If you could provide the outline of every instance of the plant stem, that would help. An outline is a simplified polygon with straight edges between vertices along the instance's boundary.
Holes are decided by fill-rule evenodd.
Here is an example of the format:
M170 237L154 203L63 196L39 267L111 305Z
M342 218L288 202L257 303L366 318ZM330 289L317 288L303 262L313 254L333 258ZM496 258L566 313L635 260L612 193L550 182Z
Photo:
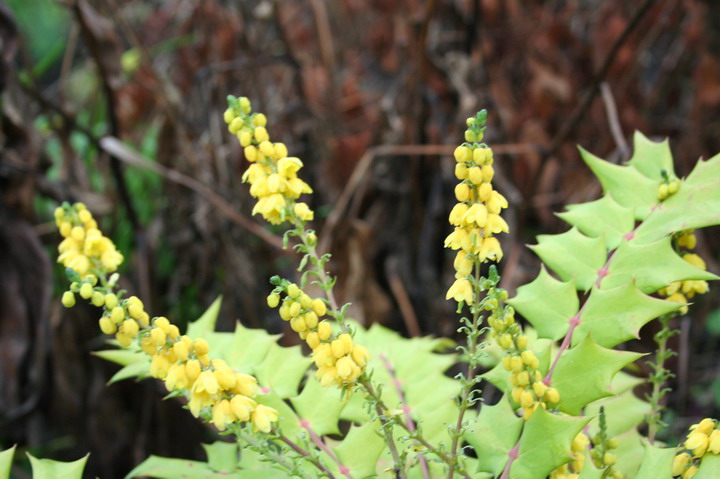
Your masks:
M328 446L324 442L312 429L309 422L305 419L301 419L300 422L301 427L306 430L312 440L318 448L327 454L338 466L340 473L345 476L349 479L352 479L349 469L341 463L341 462Z
M379 357L391 378L402 405L403 411L408 428L412 431L416 430L414 422L410 413L410 407L408 404L395 370L385 354L381 354ZM424 479L429 479L429 471L427 461L421 453L418 457L419 462L421 466L422 474Z
M510 470L514 462L517 458L519 454L519 448L522 436L522 432L516 444L508 453L509 458L503 471L499 479L509 479Z
M279 439L286 444L293 450L300 455L306 458L321 471L327 475L331 479L335 479L335 477L318 459L314 457L307 451L285 436L280 434ZM269 448L263 449L263 454L265 454L265 450Z
M234 431L237 438L245 441L249 444L256 450L280 466L288 470L292 474L296 469L292 463L290 463L278 453L273 452L272 448L267 447L253 435L238 429ZM302 456L310 456L307 452L297 446ZM283 440L284 435L279 438ZM308 477L303 474L302 477Z
M467 335L467 341L468 367L465 380L462 383L462 388L460 396L459 411L458 418L455 427L452 432L452 442L449 454L452 461L449 466L447 478L452 479L458 462L457 449L462 432L464 416L467 410L471 405L470 397L473 389L476 383L474 380L477 364L476 358L479 332L481 318L479 305L481 292L479 288L480 274L480 263L475 263L474 268L475 282L473 286L473 303L472 313L473 317L470 331Z
M647 399L651 405L651 410L648 415L646 421L648 425L648 442L651 446L654 443L656 435L664 425L661 420L661 416L664 406L661 401L667 391L664 387L667 380L672 377L672 373L664 367L665 360L674 355L674 351L667 349L667 343L670 337L671 337L679 332L670 328L670 321L675 315L669 314L660 317L661 330L656 333L654 338L658 346L655 356L655 362L648 362L654 372L650 375L648 380L653 384L652 393Z

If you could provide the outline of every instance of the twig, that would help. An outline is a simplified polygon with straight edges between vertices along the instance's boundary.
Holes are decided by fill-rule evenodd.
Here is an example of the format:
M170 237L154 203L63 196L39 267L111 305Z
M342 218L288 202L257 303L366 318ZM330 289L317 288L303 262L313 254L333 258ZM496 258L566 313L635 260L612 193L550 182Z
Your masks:
M279 439L286 444L293 450L300 455L306 458L321 471L325 473L330 479L335 479L335 477L318 459L314 457L307 451L285 436L280 434Z
M623 135L621 125L619 119L615 101L609 86L608 83L603 81L600 85L603 100L611 133L618 148L623 161L627 161L630 156L630 150L626 141Z
M394 258L390 257L386 263L386 272L391 291L398 303L407 330L410 337L420 337L421 333L417 318L413 306L406 289L397 271L397 264Z
M626 26L624 30L612 46L605 59L600 69L594 78L588 90L586 90L579 105L571 116L565 122L561 127L548 148L543 154L543 159L553 156L576 126L582 119L589 108L601 83L607 74L615 58L621 47L646 13L656 2L653 0L645 0L643 4L638 8Z
M319 449L326 453L337 465L341 474L345 476L349 479L352 479L349 468L343 465L341 461L337 457L317 434L311 429L309 421L300 418L300 425L309 435L311 439Z
M391 378L392 382L401 401L403 411L408 428L412 431L416 430L414 422L410 413L411 410L409 404L408 404L399 379L393 366L389 361L387 355L381 353L379 357ZM429 477L429 471L426 459L423 455L419 455L418 457L421 467L423 478L428 479Z

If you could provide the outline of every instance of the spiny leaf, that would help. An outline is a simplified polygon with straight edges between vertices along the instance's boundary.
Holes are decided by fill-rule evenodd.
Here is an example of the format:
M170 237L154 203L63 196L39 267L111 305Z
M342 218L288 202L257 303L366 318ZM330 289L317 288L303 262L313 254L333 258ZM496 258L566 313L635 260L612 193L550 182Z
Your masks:
M628 208L634 208L635 218L641 220L649 214L650 208L658 202L657 195L660 181L652 180L641 173L633 166L620 166L603 160L583 149L579 148L582 158L601 182L604 192L610 194L617 203Z
M229 473L215 471L208 464L204 462L181 459L169 458L152 455L137 466L129 473L124 477L127 479L138 477L150 477L158 479L247 479L260 476L249 475L238 472ZM274 477L266 475L264 470L261 475L263 477ZM265 466L268 471L272 471L269 466ZM252 474L259 474L256 470Z
M149 357L146 356L144 361L138 361L122 368L113 375L108 382L108 384L113 384L122 380L134 378L146 378L150 376L150 362Z
M475 421L471 421L468 431L464 435L465 440L473 446L478 458L478 467L477 472L488 472L496 476L501 473L508 460L508 453L515 445L522 429L522 419L515 414L508 400L508 395L504 395L496 405L491 406L483 405Z
M530 246L538 256L565 281L574 279L578 289L583 290L589 289L597 277L598 270L604 266L607 256L603 238L591 238L584 235L574 227L565 233L554 235L538 235L538 245Z
M538 408L525 426L521 439L518 457L513 464L510 471L510 476L514 479L544 479L552 470L572 460L570 446L574 438L591 419L587 417L579 418L558 416L551 413L542 408Z
M0 479L9 479L10 470L12 465L15 449L16 451L16 444L10 448L0 452Z
M634 152L627 165L633 166L644 175L649 178L658 181L663 178L662 173L663 169L671 177L675 177L673 157L670 148L668 138L660 142L655 142L647 138L640 131L635 131L633 140L634 142Z
M607 432L610 437L614 437L622 434L640 425L651 409L650 404L634 395L632 391L627 391L619 395L599 400L588 405L585 409L585 414L593 416L599 414L600 406L604 407L606 416ZM590 423L590 431L593 435L598 432L598 421L594 421Z
M110 349L108 350L97 351L90 353L92 354L106 360L120 365L125 366L147 359L146 355L140 351L128 349Z
M679 191L659 205L657 209L645 220L636 233L636 241L642 243L652 242L678 231L698 228L720 224L720 153L707 161L699 161L686 180L682 182Z
M237 469L239 457L238 454L238 442L229 442L217 441L211 444L201 444L208 458L207 462L210 468L216 471L229 473Z
M639 358L643 354L619 351L603 348L594 342L591 335L586 335L585 339L579 344L564 353L559 360L552 379L552 384L560 394L559 410L572 415L579 415L583 407L595 400L612 395L610 384L615 374L625 366Z
M671 475L673 461L676 453L676 448L661 448L650 445L646 445L644 450L643 459L635 479L669 479L673 476Z
M208 341L211 347L211 353L216 357L220 357L226 360L231 367L242 372L254 373L255 369L260 366L271 348L276 342L280 335L271 335L262 329L250 329L237 322L234 334L222 333L214 333Z
M378 458L386 446L382 437L378 434L374 424L367 423L359 427L353 425L344 440L337 446L333 448L338 458L343 465L349 468L349 471L353 478L361 479L375 475L375 469Z
M609 193L599 199L591 202L579 204L567 205L567 211L557 215L586 235L595 238L604 237L606 248L611 249L616 248L625 234L630 232L634 229L635 219L633 209L622 206L613 199Z
M78 460L70 462L64 462L47 459L40 459L33 456L29 453L26 453L30 460L33 475L33 479L81 479L89 454Z
M639 337L639 331L641 327L653 319L667 313L675 311L679 304L651 297L642 293L634 283L627 283L611 289L593 289L580 319L580 323L573 335L573 344L577 344L581 340L589 333L593 334L593 339L603 347L612 347L627 340Z
M613 454L617 456L617 462L614 468L624 474L625 477L634 478L642 461L644 450L644 444L648 441L638 433L637 429L634 428L625 433L615 437L618 442L618 448L613 450Z
M576 289L573 281L563 282L557 280L550 275L543 265L536 279L529 283L518 288L516 296L508 301L522 316L530 322L537 331L540 337L556 340L564 336L569 326L569 319L578 312L579 302Z
M675 281L694 280L708 280L719 279L713 274L702 270L690 264L675 253L672 247L670 236L651 243L639 244L635 241L623 241L616 251L610 264L608 274L601 282L601 289L609 289L633 281L642 292L649 294L667 286Z
M187 331L188 336L195 338L205 337L206 333L215 333L216 324L222 303L222 296L219 296L198 319L189 324Z
M316 378L314 374L311 374L308 379L300 395L290 400L297 413L300 418L308 421L313 431L318 435L335 434L339 433L338 424L341 412L346 403L341 398L341 393L337 388L331 387L323 387Z
M256 369L256 376L258 380L263 386L271 388L282 398L286 398L297 395L298 386L304 376L310 365L311 359L307 356L303 354L300 346L286 347L282 347L275 343L272 343L267 354L262 362Z
M706 454L703 458L696 474L692 479L720 479L720 456L712 454Z

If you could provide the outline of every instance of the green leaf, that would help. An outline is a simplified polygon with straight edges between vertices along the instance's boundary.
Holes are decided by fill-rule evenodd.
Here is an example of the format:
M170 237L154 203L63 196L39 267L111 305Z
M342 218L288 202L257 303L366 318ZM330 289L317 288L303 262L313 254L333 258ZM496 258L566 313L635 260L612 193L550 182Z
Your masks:
M617 462L614 467L628 478L634 478L642 461L646 439L639 434L636 428L634 428L627 432L615 437L618 442L618 448L613 450L613 454L617 456Z
M238 467L239 458L238 453L238 444L235 442L228 442L218 441L211 444L201 444L205 451L208 458L208 464L211 469L220 472L230 472L235 471Z
M244 479L254 477L251 475L244 475L238 472L232 473L214 471L208 464L204 462L181 459L168 458L152 455L127 474L126 479L145 476L160 479Z
M508 301L519 313L533 325L540 337L556 340L562 338L569 328L569 319L577 313L579 305L579 301L574 281L562 282L552 277L542 264L538 277L530 283L519 287L516 296Z
M219 296L197 320L190 323L187 330L187 335L194 339L204 337L209 333L215 333L217 319L219 314L222 302L222 296Z
M661 172L664 170L671 178L675 177L673 157L670 148L668 138L660 142L655 142L647 138L641 132L636 131L633 138L634 144L634 152L627 165L633 166L644 175L651 179L660 181L663 177Z
M584 235L574 227L565 233L554 235L538 235L538 245L530 247L543 261L549 267L555 271L562 280L567 281L574 278L578 290L588 290L596 279L598 271L603 267L607 259L605 246L603 238L591 238Z
M477 472L488 472L496 476L500 474L508 461L508 453L517 442L523 427L523 420L515 414L506 393L498 403L492 406L482 405L475 421L471 421L463 439L473 446L478 458L478 467Z
M643 243L655 241L677 231L699 228L720 224L720 153L707 161L699 161L686 180L682 182L679 191L660 204L658 208L645 220L636 233L636 240Z
M551 413L542 408L538 408L530 419L526 423L520 442L519 455L511 467L510 476L514 479L544 479L556 468L572 460L570 446L574 438L592 418L586 417L579 418L558 416Z
M345 438L340 445L333 448L339 460L344 466L349 468L349 471L353 478L361 479L367 477L373 477L377 471L375 470L378 459L385 448L385 443L382 437L378 433L373 423L367 423L359 427L353 425Z
M222 334L229 340L217 346L215 350L227 361L230 366L239 371L254 374L255 370L262 364L270 349L275 344L280 335L271 335L262 329L250 329L237 322L235 331L232 335L225 333L215 333L215 336Z
M303 419L309 422L310 426L317 435L339 434L338 423L340 418L340 414L345 404L344 400L341 397L341 391L334 387L323 387L316 378L314 374L311 374L308 379L300 395L290 400L299 418Z
M659 181L651 179L644 175L633 166L619 166L601 159L579 147L582 158L601 182L604 192L611 195L616 202L628 208L634 208L635 218L641 220L649 214L651 207L658 203L658 196Z
M646 382L645 378L636 377L621 371L617 374L613 380L611 387L615 394L619 395L631 390L637 386Z
M16 448L16 444L10 448L6 450L0 452L0 479L9 479L9 476L13 460L14 455Z
M613 394L610 387L614 375L625 366L639 358L643 354L619 351L603 348L594 342L591 335L587 335L581 343L565 352L561 357L552 376L552 386L556 388L560 394L560 401L558 408L562 411L572 415L579 415L583 407L596 400Z
M29 453L26 453L30 460L33 475L33 479L82 479L83 473L89 454L78 460L70 462L63 462L46 459L40 459L33 456Z
M678 309L678 303L651 297L642 293L634 283L628 283L611 289L601 289L593 288L580 319L580 323L573 335L573 343L576 344L590 332L597 343L605 347L613 347L622 342L639 337L639 331L642 326L655 318Z
M653 293L675 281L694 280L708 280L719 279L715 275L694 266L677 255L672 248L670 236L651 243L639 244L635 241L623 241L617 249L609 266L608 275L601 281L601 289L609 289L629 282L634 280L638 288L643 292L648 294Z
M646 444L642 462L635 479L671 479L672 464L676 453L676 448L661 448Z
M566 211L557 215L587 236L595 238L604 237L606 247L610 250L616 248L625 234L634 230L635 220L633 209L625 207L615 202L609 193L600 199L590 202L580 204L568 205Z
M150 361L147 356L145 361L138 361L122 368L113 375L108 382L109 385L126 379L137 378L145 378L150 376L149 369L150 371Z
M631 390L615 396L596 401L586 407L585 412L586 415L594 416L598 415L601 405L605 408L606 421L607 425L607 432L610 437L618 436L638 426L643 423L646 416L651 410L650 404L640 399L634 395ZM590 431L594 436L599 430L599 425L597 420L590 422Z
M720 479L720 456L712 454L706 454L703 458L696 474L692 479Z
M603 479L603 470L596 468L594 464L590 458L588 453L586 451L585 456L585 460L583 468L580 474L579 479Z
M111 349L107 350L97 351L90 353L108 361L113 362L122 366L127 366L147 359L146 355L140 351L127 349Z
M299 346L287 347L282 347L276 344L271 344L268 352L261 364L256 369L256 376L258 380L263 386L272 388L282 398L286 398L298 395L298 387L307 370L312 362L310 358L302 353L302 348Z

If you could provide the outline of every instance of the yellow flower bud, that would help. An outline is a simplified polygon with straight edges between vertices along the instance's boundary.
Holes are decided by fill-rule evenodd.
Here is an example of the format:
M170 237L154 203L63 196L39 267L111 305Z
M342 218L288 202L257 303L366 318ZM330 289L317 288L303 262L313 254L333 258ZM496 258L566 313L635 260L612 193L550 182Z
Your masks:
M471 168L468 171L468 178L473 184L478 185L482 183L483 181L482 169L476 166Z
M661 184L658 190L658 199L662 201L666 199L669 195L669 191L668 186L667 184Z
M144 336L140 342L141 349L147 354L151 356L157 353L157 348L149 336Z
M229 123L228 128L229 132L232 134L236 134L244 125L244 121L241 117L236 117Z
M176 325L172 324L165 330L165 331L167 335L171 340L175 340L176 339L180 336L180 332L178 327Z
M193 347L196 354L200 355L204 355L208 353L209 351L209 346L206 340L202 338L197 338L193 343Z
M125 318L125 312L123 308L119 306L117 306L112 309L111 316L112 321L117 324L121 323Z
M482 165L485 163L487 156L488 149L484 148L476 148L473 152L473 162L477 165Z
M79 292L80 296L84 299L90 299L93 293L93 288L91 284L87 283L83 283L81 287Z
M302 316L308 329L314 329L317 327L318 321L318 316L312 311L311 311Z
M520 387L515 387L512 389L511 396L512 398L515 403L520 404L520 403L524 389Z
M308 329L308 327L306 323L305 322L304 317L300 316L298 317L293 317L290 321L290 325L292 330L299 333L304 331Z
M224 122L228 124L232 122L235 117L235 113L233 109L231 108L227 108L229 109L226 109L223 115Z
M70 291L65 291L62 296L61 302L66 308L70 308L74 306L76 303L76 301L74 293Z
M313 300L312 304L312 308L315 313L318 317L322 317L326 314L327 310L325 302L321 299L317 298Z
M91 297L91 302L94 306L99 307L103 306L105 301L104 300L104 294L98 291L94 291Z
M239 421L244 422L249 420L252 412L254 411L258 404L252 399L242 395L235 395L230 401L231 410L233 414Z
M548 388L544 397L546 401L552 404L558 403L560 400L560 395L556 388Z
M711 432L709 436L709 442L708 449L711 453L720 455L720 430L715 429Z
M125 347L129 347L132 343L132 337L126 335L121 332L118 332L115 337L121 346Z
M234 387L236 383L236 379L235 374L230 368L222 368L220 369L216 369L213 373L220 387L224 390L229 390Z
M492 194L492 187L490 183L482 183L478 188L478 196L481 201L485 202L489 200Z
M85 236L85 231L83 227L79 226L74 226L71 230L70 236L76 241L78 242L82 242L84 240Z
M457 162L468 162L472 161L472 157L473 153L468 147L464 146L458 146L454 151L454 156Z
M116 295L112 293L109 293L104 296L104 300L105 306L107 309L112 310L117 306L118 300Z
M532 396L534 395L528 391L523 391L520 397L520 405L524 408L528 408L532 406L535 400L536 399Z
M278 159L286 158L288 155L288 150L285 144L279 142L274 144L274 151L273 153L275 158Z
M520 372L523 368L523 362L521 358L514 355L511 359L511 367L512 371L516 372Z
M242 373L235 373L236 383L233 391L238 394L241 394L248 397L252 397L256 395L257 389L257 379L253 376L248 374Z
M322 321L318 324L317 331L320 341L325 341L329 339L332 334L332 329L330 324L326 321Z
M246 114L250 114L252 110L251 104L250 100L246 97L240 97L238 100L241 111Z
M185 364L185 372L187 377L190 382L194 382L201 373L201 367L200 362L196 359L189 359Z
M267 298L267 304L270 308L274 308L278 306L280 300L280 296L276 293L271 293Z
M611 466L615 464L617 460L615 455L611 453L607 452L606 452L603 457L603 462L605 466Z
M310 332L306 337L306 341L308 345L311 349L314 349L320 344L320 340L317 332Z
M265 127L267 124L267 120L266 116L262 113L257 113L253 118L253 124L258 127ZM261 141L263 140L258 140Z
M510 356L506 356L502 358L502 364L504 369L508 371L512 371L512 359Z
M516 341L518 349L523 350L527 348L528 341L527 336L522 335L518 336L518 337Z
M468 168L467 167L464 163L456 163L455 168L455 175L458 180L462 180L467 179L468 172Z
M181 341L174 343L173 346L173 350L177 357L179 361L185 361L188 359L189 351L187 344Z
M246 147L251 145L252 141L252 134L247 130L242 130L236 134L241 145L241 146Z
M361 368L365 367L370 357L370 354L366 347L362 345L354 345L352 352L352 358L355 363Z
M129 319L121 323L119 328L122 333L127 336L131 338L135 337L139 331L139 327L136 321L132 320L133 319Z
M298 317L301 312L302 308L299 302L294 302L290 305L289 309L289 313L291 317Z
M517 375L517 382L519 386L525 386L529 384L529 375L527 371L520 371Z
M157 346L162 346L166 344L167 336L163 329L156 327L150 330L150 336L153 342Z
M260 404L255 409L252 413L252 421L254 429L258 430L265 433L269 433L272 429L272 423L277 422L278 418L278 412L273 408Z
M456 199L460 202L464 202L470 199L470 190L469 186L465 183L459 183L455 188L455 195Z
M683 473L682 478L683 479L689 479L693 477L697 472L698 471L698 467L694 465L692 465Z
M541 381L537 381L533 383L533 390L537 396L538 398L542 398L545 394L547 390L548 389L546 384Z
M266 129L262 126L258 126L257 128L256 126L254 133L255 139L259 142L268 141L269 139L269 135Z
M100 328L103 333L108 335L117 333L117 328L110 318L106 316L100 317L99 324Z
M332 352L332 355L337 359L339 359L343 357L347 352L344 344L339 340L335 340L330 343Z
M474 131L470 130L466 130L464 136L465 140L468 142L472 143L477 141L478 140L478 136Z
M500 347L507 350L511 348L513 343L512 341L512 337L510 334L504 333L506 334L503 334L497 338L497 342Z
M300 292L299 288L296 284L292 283L287 288L287 292L288 296L294 299L295 299L299 296Z

